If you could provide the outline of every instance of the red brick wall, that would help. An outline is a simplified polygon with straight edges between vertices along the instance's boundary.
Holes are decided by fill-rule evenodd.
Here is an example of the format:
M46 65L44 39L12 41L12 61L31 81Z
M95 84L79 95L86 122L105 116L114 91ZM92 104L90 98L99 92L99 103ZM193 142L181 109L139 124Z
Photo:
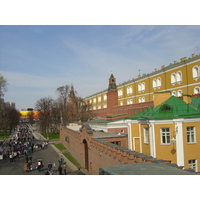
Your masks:
M86 166L86 162L84 145L85 145L83 141L86 141L88 148L88 168L89 174L94 175L98 175L99 173L99 168L104 167L119 165L127 163L142 162L141 158L135 158L133 154L138 153L126 149L128 145L127 137L125 136L115 137L111 138L107 138L97 139L93 138L93 134L88 134L86 129L82 128L82 132L76 132L72 130L61 126L60 131L60 140L62 144L66 147L71 154L79 163L83 168ZM111 142L117 142L115 141L120 141L122 147L109 143ZM66 136L68 139L68 141L66 141Z
M149 107L154 105L154 102L153 101L149 101L149 102L138 103L129 105L119 106L114 106L112 112L113 114L111 115L123 114L121 113L126 113L128 114L124 117L130 117L144 110L145 109L149 108ZM100 117L105 118L108 116L109 116L109 112L111 112L110 110L106 109L97 109L99 110L94 110L92 111L95 115Z

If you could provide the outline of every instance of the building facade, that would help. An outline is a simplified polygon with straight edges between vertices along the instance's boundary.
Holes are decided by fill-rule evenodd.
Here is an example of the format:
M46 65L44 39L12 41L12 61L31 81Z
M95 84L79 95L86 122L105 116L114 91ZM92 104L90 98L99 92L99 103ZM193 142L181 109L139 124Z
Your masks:
M183 99L180 99L174 96L171 96L170 90L165 92L159 92L154 94L154 106L149 109L130 117L127 121L129 124L129 147L130 149L158 159L162 159L171 163L176 163L179 167L183 167L186 169L191 168L196 172L200 172L200 153L200 106L200 98L194 98L192 99L190 95L183 95Z
M116 85L116 80L112 73L109 81L109 85L108 89L89 96L84 99L84 101L92 105L92 110L99 116L104 118L111 115L115 115L124 113L128 116L131 116L153 105L153 100L154 92L170 91L172 96L181 97L183 94L196 95L200 93L200 56L192 54L190 58L185 57L180 59L180 62L175 62L167 66L163 66L159 69L155 69L153 73L138 75L138 77L120 84ZM110 101L113 101L113 98L109 98L112 90L112 96L117 95L117 106L114 102L114 106ZM110 86L116 87L113 90Z

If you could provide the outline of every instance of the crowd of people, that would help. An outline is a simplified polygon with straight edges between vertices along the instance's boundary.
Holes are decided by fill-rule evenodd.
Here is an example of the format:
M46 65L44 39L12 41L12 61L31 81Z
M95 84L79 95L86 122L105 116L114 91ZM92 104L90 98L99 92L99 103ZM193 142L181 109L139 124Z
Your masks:
M22 157L26 158L25 159L23 167L24 172L30 172L36 170L40 172L44 172L45 175L54 175L57 171L59 175L65 175L67 174L66 169L66 162L64 162L64 158L61 156L58 161L58 163L56 162L49 162L46 167L42 159L37 159L37 161L35 167L33 166L32 157L32 153L39 151L48 147L48 143L49 142L36 140L32 132L27 124L22 124L17 127L16 127L14 132L5 143L4 146L5 150L4 151L4 159L8 159L11 161L9 162L14 162Z

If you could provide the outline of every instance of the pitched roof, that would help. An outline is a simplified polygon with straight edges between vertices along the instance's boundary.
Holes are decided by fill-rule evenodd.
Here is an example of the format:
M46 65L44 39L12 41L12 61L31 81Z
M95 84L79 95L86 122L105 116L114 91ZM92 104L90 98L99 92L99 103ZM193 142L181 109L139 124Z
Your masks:
M186 104L183 100L176 98L178 97L172 96L170 98L161 104L155 107L152 107L127 119L168 119L181 118L185 118L200 117L200 113L198 107L197 109L197 105L200 109L200 100L195 100L195 102L191 105Z

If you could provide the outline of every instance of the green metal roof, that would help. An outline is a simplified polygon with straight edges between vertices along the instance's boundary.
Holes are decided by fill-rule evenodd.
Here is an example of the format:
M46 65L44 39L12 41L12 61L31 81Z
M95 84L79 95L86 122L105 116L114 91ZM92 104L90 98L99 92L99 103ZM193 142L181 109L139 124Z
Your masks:
M178 97L172 96L170 98L158 106L154 107L152 107L127 119L149 119L147 120L154 119L168 119L181 118L185 118L200 117L200 113L198 108L200 108L200 98L198 98L190 105L186 104L183 100L176 98Z

